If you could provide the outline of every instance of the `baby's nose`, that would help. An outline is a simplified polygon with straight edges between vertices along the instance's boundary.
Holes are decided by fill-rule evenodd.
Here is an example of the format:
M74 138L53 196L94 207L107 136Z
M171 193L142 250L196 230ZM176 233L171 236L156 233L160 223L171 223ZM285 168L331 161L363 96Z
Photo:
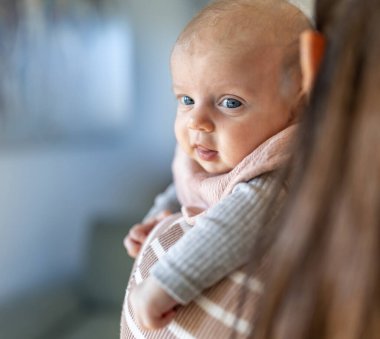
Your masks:
M188 123L188 128L191 129L200 131L208 133L211 133L214 129L214 124L212 120L207 113L203 112L200 110L193 110L193 111L189 118Z

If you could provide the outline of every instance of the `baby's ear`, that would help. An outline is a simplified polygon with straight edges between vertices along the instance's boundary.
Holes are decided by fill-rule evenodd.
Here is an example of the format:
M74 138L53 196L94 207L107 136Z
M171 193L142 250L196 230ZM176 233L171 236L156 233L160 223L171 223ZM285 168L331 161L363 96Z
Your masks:
M302 33L300 37L300 59L302 78L302 91L308 96L311 90L322 60L324 55L326 42L324 36L320 33L314 30L307 30Z

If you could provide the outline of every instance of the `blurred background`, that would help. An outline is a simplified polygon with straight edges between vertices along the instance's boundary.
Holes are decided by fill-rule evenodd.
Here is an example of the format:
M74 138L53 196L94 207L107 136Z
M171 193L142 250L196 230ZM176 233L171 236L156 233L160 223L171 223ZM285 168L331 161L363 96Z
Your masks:
M202 0L1 0L0 5L0 333L0 339L55 339L118 338L120 313L131 262L122 246L122 240L131 225L140 220L152 204L154 196L170 182L170 164L174 149L173 122L176 104L171 91L169 67L169 56L176 37L188 20L208 1Z
M0 0L0 339L115 339L119 337L120 314L128 277L133 263L123 248L122 241L130 226L141 220L153 202L155 195L164 189L171 179L170 165L174 149L173 123L176 103L171 91L169 56L177 35L188 21L209 0ZM292 0L299 6L310 10L312 0Z

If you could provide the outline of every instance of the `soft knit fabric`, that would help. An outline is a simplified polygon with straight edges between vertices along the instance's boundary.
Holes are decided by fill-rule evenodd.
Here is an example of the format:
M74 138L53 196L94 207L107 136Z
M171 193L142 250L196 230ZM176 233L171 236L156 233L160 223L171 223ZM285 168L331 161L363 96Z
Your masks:
M181 223L189 226L186 236L182 237L152 268L150 272L156 279L164 290L183 306L193 300L204 290L213 285L249 260L249 253L257 238L257 234L266 223L265 217L269 201L271 204L271 213L276 216L285 194L284 190L277 197L276 201L271 201L273 187L277 187L277 181L274 174L269 173L253 179L248 183L239 183L230 194L217 204L195 218L186 216ZM196 225L190 227L194 220Z
M166 327L159 330L150 331L141 329L135 321L134 311L128 301L128 296L131 290L149 276L152 265L162 258L171 246L188 232L189 226L179 220L180 216L176 214L163 221L152 231L143 247L141 254L136 260L126 293L121 322L120 339L144 338L167 339L173 338L182 339L191 339L228 338L232 331L236 332L235 338L247 338L252 329L250 322L255 313L257 300L263 289L261 277L265 269L265 262L261 264L254 277L247 275L248 267L243 267L205 291L197 298L187 306L178 309L175 319ZM245 307L239 308L241 293L244 293Z
M249 186L254 182L262 184L274 182L271 176L262 174L279 168L289 158L289 143L291 142L295 127L291 126L267 141L246 158L232 171L217 177L208 175L193 163L188 172L182 160L189 161L183 153L178 153L173 165L176 181L179 188L181 202L188 204L184 206L185 217L173 216L158 225L150 235L137 259L127 290L121 326L121 338L209 338L211 328L214 333L227 333L233 329L238 333L238 337L246 337L250 329L249 321L254 311L254 304L261 289L259 279L253 278L245 279L244 267L237 271L238 266L233 266L235 259L248 254L245 246L243 252L230 251L235 248L241 249L238 242L232 240L232 246L224 246L230 239L231 232L239 234L239 227L228 223L224 229L230 232L223 234L213 233L211 227L206 240L206 246L203 246L197 237L203 220L213 216L213 211L222 205L217 199L227 200L234 196L233 190L237 191L247 189L253 192L259 187ZM175 292L178 286L174 286L169 272L174 272L174 277L183 273L191 277L200 270L202 274L197 276L196 282L184 279L180 283L179 291L190 291L190 296L199 294L204 287L194 289L204 279L203 273L215 275L219 268L212 266L216 263L209 259L218 257L221 261L233 257L232 269L236 271L204 292L185 308L181 308L175 320L167 328L157 331L143 331L135 324L133 312L128 303L128 294L131 288L151 274L157 278L162 287L175 297ZM236 311L242 285L247 284L247 299L251 306L242 312L242 318L236 318ZM202 248L206 250L207 256L201 255L203 260L192 259L192 255L181 251L180 243L186 243L195 249ZM262 222L258 216L252 226L251 214L246 218L243 212L239 217L239 222L252 227L247 229L253 234ZM222 207L215 217L231 214L229 209ZM214 237L214 243L223 251L218 253L215 248L206 247ZM187 189L196 190L194 199ZM255 199L259 202L265 201L260 194ZM175 269L179 262L180 269L185 268L184 273ZM238 213L236 206L230 203L233 208L232 213ZM229 273L222 267L222 277ZM247 209L259 212L262 208L252 209ZM259 175L255 179L250 180L254 175ZM206 224L204 229L212 225ZM263 192L271 191L266 188Z
M205 210L213 206L226 196L231 193L232 189L240 182L247 182L252 179L261 175L278 169L285 164L289 158L290 146L296 129L296 125L292 125L273 136L260 145L251 153L244 158L234 169L227 173L216 175L208 173L196 162L190 158L177 146L176 155L173 164L173 173L178 199L181 205L190 208L195 208L199 210Z
M245 158L230 172L219 175L210 175L178 148L173 164L174 177L179 198L183 206L182 210L185 223L195 225L194 229L190 229L187 235L179 240L157 264L152 268L151 273L165 290L169 294L180 303L184 305L191 301L205 289L211 286L230 273L248 261L247 256L256 239L256 234L264 224L264 215L268 201L271 197L272 187L276 185L272 171L276 170L283 165L289 156L290 143L296 127L291 126L266 141ZM282 193L271 207L275 216L282 200L286 194Z
M296 129L296 125L292 125L266 141L245 158L235 169L228 173L220 175L211 175L204 171L196 162L191 160L178 146L172 167L175 184L169 185L166 191L156 197L154 204L143 220L146 220L157 215L164 210L169 210L175 213L180 211L182 206L182 212L191 215L195 215L211 207L217 202L230 193L237 183L242 182L247 182L253 178L265 173L276 170L286 162L289 156L289 144Z

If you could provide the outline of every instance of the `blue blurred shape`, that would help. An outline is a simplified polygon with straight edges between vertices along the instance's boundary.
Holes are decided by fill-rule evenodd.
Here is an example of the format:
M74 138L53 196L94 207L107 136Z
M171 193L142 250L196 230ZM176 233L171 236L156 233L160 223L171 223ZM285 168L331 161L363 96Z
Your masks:
M19 5L17 14L7 21L0 17L0 36L3 41L0 45L0 56L4 63L0 68L0 145L8 144L49 140L65 141L92 136L101 137L116 136L124 131L129 117L129 102L131 98L131 35L126 22L109 15L101 15L93 10L84 11L73 3L69 11L51 11L41 1L39 6L24 3L24 7Z

